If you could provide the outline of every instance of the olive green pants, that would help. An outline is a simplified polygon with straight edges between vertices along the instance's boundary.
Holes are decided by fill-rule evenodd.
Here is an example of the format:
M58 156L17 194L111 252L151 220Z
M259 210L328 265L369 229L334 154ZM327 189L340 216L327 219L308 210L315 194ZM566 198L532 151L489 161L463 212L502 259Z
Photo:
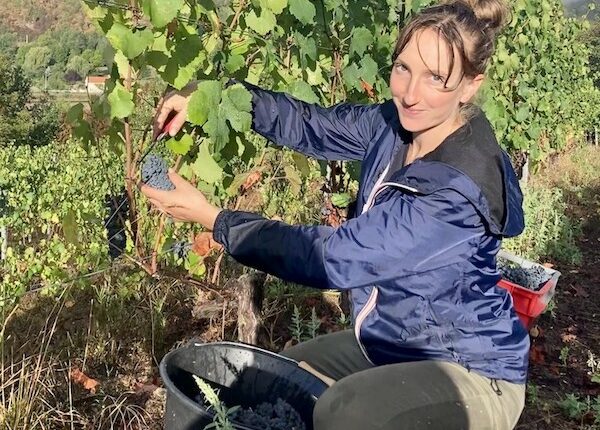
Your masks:
M423 429L464 430L509 430L514 428L524 407L525 385L487 378L454 363L441 361L420 361L381 366L374 366L365 359L351 330L321 336L283 351L282 355L298 361L305 361L316 370L336 381L317 401L313 416L314 430L419 430Z

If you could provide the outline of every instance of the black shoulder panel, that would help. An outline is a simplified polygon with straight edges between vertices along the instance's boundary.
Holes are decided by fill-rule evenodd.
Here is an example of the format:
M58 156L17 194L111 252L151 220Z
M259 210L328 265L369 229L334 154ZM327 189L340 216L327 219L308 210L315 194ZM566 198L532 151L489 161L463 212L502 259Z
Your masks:
M433 151L423 157L423 160L436 161L447 164L459 170L472 179L480 188L488 203L492 219L501 230L506 218L505 200L506 188L504 182L502 151L497 142L492 127L482 111L478 110L476 114L464 125L446 138L444 142Z

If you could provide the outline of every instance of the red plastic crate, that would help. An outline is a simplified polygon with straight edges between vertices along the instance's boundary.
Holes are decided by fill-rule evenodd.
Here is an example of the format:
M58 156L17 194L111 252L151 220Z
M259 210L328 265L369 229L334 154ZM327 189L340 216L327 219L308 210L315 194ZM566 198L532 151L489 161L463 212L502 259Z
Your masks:
M543 268L550 277L550 278L539 291L534 291L511 282L501 278L498 286L505 289L511 294L516 312L522 322L526 328L530 328L537 317L543 312L554 295L560 273L559 271L545 267L502 250L498 254L498 258L510 261L525 268L530 268L534 266L539 266Z

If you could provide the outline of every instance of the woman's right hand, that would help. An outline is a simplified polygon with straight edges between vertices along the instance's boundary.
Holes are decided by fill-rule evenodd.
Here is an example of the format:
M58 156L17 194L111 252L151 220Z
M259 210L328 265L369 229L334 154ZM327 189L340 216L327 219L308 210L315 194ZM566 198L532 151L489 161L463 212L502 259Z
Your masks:
M163 130L166 121L173 111L176 114L170 122L168 133L171 137L177 134L187 120L187 108L192 94L197 88L197 82L192 82L179 91L173 91L167 94L161 101L158 106L153 125L153 138L156 138Z

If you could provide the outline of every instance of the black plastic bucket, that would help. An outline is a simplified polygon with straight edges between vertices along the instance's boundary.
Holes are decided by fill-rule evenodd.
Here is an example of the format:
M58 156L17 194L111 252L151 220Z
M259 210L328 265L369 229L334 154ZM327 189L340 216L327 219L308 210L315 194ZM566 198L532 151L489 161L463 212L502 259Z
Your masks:
M165 430L201 430L213 421L214 413L197 400L203 397L192 375L198 375L219 391L219 397L228 407L239 405L244 408L253 407L263 402L275 403L278 398L285 400L299 413L306 425L307 430L312 430L312 414L317 398L328 388L325 383L307 371L299 367L296 362L271 352L249 345L231 342L204 343L195 343L173 350L164 357L160 365L160 373L167 390L167 397L165 413ZM242 430L255 430L234 422L234 428Z

